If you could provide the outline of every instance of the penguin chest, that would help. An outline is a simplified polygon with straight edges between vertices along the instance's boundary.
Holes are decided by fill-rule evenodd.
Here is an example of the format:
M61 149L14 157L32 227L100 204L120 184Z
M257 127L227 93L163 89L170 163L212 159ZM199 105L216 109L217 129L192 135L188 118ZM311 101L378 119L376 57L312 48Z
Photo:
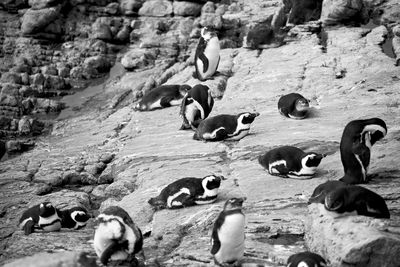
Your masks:
M190 122L194 122L196 119L200 110L201 115L202 114L205 112L201 113L202 109L199 109L199 104L195 101L193 101L193 102L185 107L185 114L184 112L186 119ZM203 116L201 116L202 118L203 120Z
M219 60L220 47L218 38L214 37L208 41L208 43L204 51L203 52L204 56L208 59L208 68L204 71L203 71L204 66L202 60L198 58L196 62L199 68L200 74L202 74L203 78L207 78L213 75L215 72L217 68Z
M228 133L228 138L225 139L227 140L239 140L248 134L248 133L250 129L250 124L237 123L237 125L235 131L232 133Z
M101 258L102 253L112 244L113 240L120 240L124 237L122 226L117 220L113 220L108 222L102 223L100 223L95 232L94 239L94 245L95 251L99 258L100 256Z
M238 214L233 214L226 217L221 227L218 231L218 237L221 244L219 251L215 255L217 261L221 263L225 262L229 262L238 260L242 258L244 253L244 241L245 237L244 232L245 222L245 218L243 214L237 213Z
M39 217L39 219L38 223L39 227L48 232L53 231L59 231L61 228L61 221L58 215L56 214L51 215L53 216L47 217Z
M298 171L290 171L287 176L290 178L304 179L308 179L312 177L315 174L316 170L317 167L310 167L304 166Z
M218 188L214 188L216 189L209 190L205 190L205 192L201 195L196 197L195 202L197 204L208 204L212 203L216 201L218 192Z

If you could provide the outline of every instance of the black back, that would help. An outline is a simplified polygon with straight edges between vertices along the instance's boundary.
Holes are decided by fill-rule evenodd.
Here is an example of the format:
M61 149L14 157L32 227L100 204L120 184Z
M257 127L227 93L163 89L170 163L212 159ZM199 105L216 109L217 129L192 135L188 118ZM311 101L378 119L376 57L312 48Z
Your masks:
M19 223L23 222L25 219L32 218L33 221L37 224L39 220L40 210L40 204L33 206L24 211L20 218Z
M315 267L321 267L326 266L326 262L324 258L323 258L319 255L318 254L306 251L307 252L302 252L292 255L288 258L287 265L289 267L298 267L298 265L302 262L306 263L308 265L306 266Z
M192 103L193 100L199 103L203 109L205 117L203 119L207 118L209 114L210 114L214 104L214 101L212 97L209 105L208 101L209 91L209 87L205 85L200 84L196 84L192 89L190 89L182 102L181 107L181 115L185 116L184 115L184 111L185 111L184 107L191 103ZM201 119L200 117L196 119ZM200 112L199 115L200 116Z
M200 80L203 80L201 73L205 73L207 71L209 63L208 64L208 59L205 57L204 52L207 46L207 41L202 37L200 37L199 40L196 50L195 55L195 60L196 78ZM196 61L198 59L202 60L203 64L203 70L199 70L199 68Z
M325 200L325 196L330 192L337 188L342 187L348 185L344 183L345 182L335 180L331 180L317 186L314 190L308 202L309 204L312 203L319 203L324 204Z
M297 100L302 99L303 99L308 102L309 101L300 94L296 93L291 93L280 97L280 99L278 101L278 109L284 116L289 117L289 114L293 113L295 110L295 105ZM307 112L305 110L303 115ZM299 116L302 114L295 114Z
M180 191L181 188L188 188L190 192L190 193L193 197L196 195L203 194L204 190L202 186L202 178L189 177L185 177L173 182L164 188L161 192L159 196L159 198L166 202L168 197Z
M274 162L280 160L286 160L286 167L288 171L299 171L302 167L301 160L306 153L302 150L296 147L292 146L280 146L282 147L275 148L262 155L258 157L259 162L264 168L269 169L269 165Z
M59 213L61 218L61 222L62 228L73 228L75 227L77 222L81 222L82 223L87 221L91 218L90 217L85 209L81 207L75 207L68 209L59 211ZM79 214L75 217L75 221L71 216L73 211L82 211L86 213L84 214Z
M214 131L216 129L220 127L224 127L226 132L229 134L235 132L235 131L237 127L237 120L238 116L236 115L220 114L222 115L217 115L206 119L201 122L198 127L198 131L201 133L210 133Z
M366 188L360 186L352 185L343 187L339 187L330 192L326 197L325 206L329 211L330 209L326 205L326 201L333 204L337 201L343 201L344 205L334 212L340 213L356 211L358 215L361 215L378 218L390 218L390 213L387 207L385 200L381 196L374 192Z

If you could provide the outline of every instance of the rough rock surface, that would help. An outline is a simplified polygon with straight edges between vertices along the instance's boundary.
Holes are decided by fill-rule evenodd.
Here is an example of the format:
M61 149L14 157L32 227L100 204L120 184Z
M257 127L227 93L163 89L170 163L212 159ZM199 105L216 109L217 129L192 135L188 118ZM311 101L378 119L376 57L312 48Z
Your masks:
M391 222L396 227L400 226L399 191L400 172L397 167L397 155L400 148L400 120L398 113L400 94L398 90L399 75L394 59L384 54L379 44L383 31L356 27L327 27L324 34L319 33L320 23L295 26L290 32L286 44L279 47L260 50L238 49L239 37L225 38L242 31L245 36L245 27L236 27L264 17L266 13L256 11L262 1L244 1L227 4L206 3L201 12L214 14L209 22L217 24L222 21L228 26L222 30L221 43L232 44L222 49L218 76L205 82L211 89L216 101L211 115L255 110L261 114L254 122L249 135L237 142L200 142L192 139L193 131L178 131L181 122L178 106L150 112L135 112L132 107L142 92L164 83L186 83L192 85L200 82L193 78L193 53L199 28L192 25L200 25L207 18L147 17L129 21L131 45L126 53L139 49L148 49L157 56L145 68L126 73L120 63L114 65L107 80L89 87L84 91L63 98L67 108L60 113L48 135L38 137L32 150L0 162L0 245L3 252L0 257L0 264L9 263L23 257L46 251L86 252L89 257L96 257L90 241L94 233L94 219L85 228L77 231L64 229L54 233L35 233L26 237L16 226L22 210L49 197L59 207L76 200L75 204L85 206L95 216L107 206L118 205L126 209L145 234L144 249L149 266L208 266L212 261L210 250L210 236L213 223L226 199L235 196L248 196L243 209L247 217L245 262L276 266L284 265L289 255L306 249L304 223L309 215L306 202L315 187L326 180L339 178L344 174L338 149L343 128L349 120L379 116L388 124L388 135L373 147L370 169L372 180L368 187L385 197L392 215ZM225 175L217 203L176 210L153 211L147 201L167 184L179 178L189 176L202 177L210 173ZM305 150L328 154L319 167L315 178L308 180L284 179L270 175L257 163L257 156L278 145L295 145ZM277 111L277 101L281 95L296 91L313 101L311 117L300 121L283 118ZM113 46L100 40L75 43L64 44L62 49L79 63L70 66L70 76L84 73L81 65L87 57L102 55ZM267 1L262 10L269 10L270 18L284 10L278 1ZM87 8L104 15L104 8L110 1L100 1L96 7L76 2L79 9ZM85 51L89 56L80 59L75 50ZM23 70L30 61L28 57L18 65ZM3 42L6 52L14 46ZM8 125L18 128L18 123L10 120ZM43 76L56 73L50 69ZM186 42L187 50L180 48ZM13 98L3 98L11 103ZM6 87L7 93L14 87Z

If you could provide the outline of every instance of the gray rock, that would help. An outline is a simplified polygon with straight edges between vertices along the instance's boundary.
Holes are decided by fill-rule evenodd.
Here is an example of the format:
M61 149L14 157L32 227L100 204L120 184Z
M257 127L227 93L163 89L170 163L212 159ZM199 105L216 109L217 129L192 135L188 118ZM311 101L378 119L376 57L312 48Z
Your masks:
M309 215L306 222L306 241L310 250L325 256L332 266L363 266L368 267L379 266L394 267L400 265L400 259L398 256L400 252L400 233L391 231L389 225L389 220L374 219L366 216L342 216L338 217L335 213L326 211L324 205L314 203L309 206Z
M121 64L127 69L134 69L143 68L154 64L155 57L154 53L150 50L146 49L133 49L126 53L121 60Z
M368 17L364 8L363 0L356 0L352 1L344 0L324 0L322 6L321 15L320 20L326 25L340 24L347 22L361 22L365 23L367 21Z
M121 43L125 43L129 41L130 37L130 35L131 29L129 25L124 25L120 31L119 30L115 37L115 40Z
M93 37L94 38L102 40L108 42L113 40L113 36L111 31L110 26L104 23L100 22L100 20L96 20L92 27Z
M30 84L35 85L42 86L44 84L45 80L45 78L43 74L41 73L37 73L30 76Z
M119 0L120 5L121 13L125 15L130 15L137 14L138 10L142 7L142 2L145 2L141 0Z
M43 83L44 88L55 90L62 90L66 88L66 84L64 78L63 78L59 76L49 75L45 75L45 79L44 84Z
M29 0L28 2L32 9L42 9L53 6L63 1L57 0Z
M111 3L110 3L104 8L105 12L111 15L117 15L119 11L119 4L115 2Z
M9 72L5 72L1 75L0 82L3 83L7 83L22 84L22 80L20 75L19 73Z
M110 60L105 57L106 56L95 56L89 57L84 60L82 68L83 68L83 74L82 72L83 77L88 78L86 79L94 78L109 71L111 67L111 63Z
M24 116L19 120L18 125L18 130L20 134L29 134L31 131L31 127L30 118L28 116Z
M171 2L167 0L149 0L144 2L142 6L139 10L139 15L142 16L165 17L171 15L173 12L173 6Z
M32 256L25 257L14 261L4 265L4 267L16 267L20 266L39 267L51 267L55 266L74 267L97 267L96 260L95 258L87 256L87 253L83 252L69 252L62 252L52 253L44 252L36 254Z
M29 9L23 16L22 19L21 29L22 33L26 35L33 34L37 33L44 29L47 26L58 18L60 14L60 9L57 7L52 7L50 8L46 8L38 10Z
M174 15L183 16L197 16L201 13L202 7L202 5L198 3L183 1L174 1L173 4L173 9Z

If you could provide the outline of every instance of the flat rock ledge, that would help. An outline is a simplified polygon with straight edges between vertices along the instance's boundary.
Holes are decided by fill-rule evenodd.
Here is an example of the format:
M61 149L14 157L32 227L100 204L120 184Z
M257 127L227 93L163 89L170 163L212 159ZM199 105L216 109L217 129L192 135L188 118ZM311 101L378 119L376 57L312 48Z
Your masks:
M330 262L330 266L335 267L339 266L344 267L356 266L371 267L375 266L386 267L396 267L400 266L400 230L396 227L391 227L391 219L376 219L363 216L338 216L332 212L326 211L322 204L314 203L308 206L309 214L305 226L306 233L305 237L308 248L312 251L323 255L325 259Z

